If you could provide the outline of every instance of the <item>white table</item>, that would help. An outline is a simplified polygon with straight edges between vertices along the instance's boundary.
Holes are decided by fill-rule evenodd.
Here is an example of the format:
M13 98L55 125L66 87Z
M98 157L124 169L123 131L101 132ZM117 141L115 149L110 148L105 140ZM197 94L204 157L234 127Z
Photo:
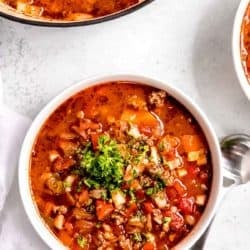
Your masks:
M107 73L125 72L143 74L159 78L176 86L194 99L205 112L212 123L219 137L235 132L241 132L250 133L250 105L240 88L234 71L231 53L231 33L233 20L239 0L181 0L177 1L165 0L156 0L154 3L130 15L108 22L92 26L61 29L34 27L16 23L0 18L0 65L4 82L4 97L7 104L16 110L33 118L37 113L49 100L66 87L86 77L98 74ZM249 237L250 233L250 184L236 188L228 195L219 211L213 226L206 249L235 250L241 250L250 249ZM17 208L23 226L20 230L20 235L13 236L14 245L19 247L14 249L47 249L33 230L26 219L19 199L15 197L9 197L8 206ZM26 246L20 246L17 240L24 235L29 235Z

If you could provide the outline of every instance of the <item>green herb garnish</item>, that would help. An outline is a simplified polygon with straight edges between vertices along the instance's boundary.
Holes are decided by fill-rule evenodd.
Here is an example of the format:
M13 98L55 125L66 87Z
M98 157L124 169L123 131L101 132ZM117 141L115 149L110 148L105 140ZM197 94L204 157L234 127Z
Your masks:
M77 237L77 244L82 248L84 248L87 244L88 243L87 239L83 236L82 237L81 235Z
M70 185L72 184L66 181L65 182L64 180L63 185L65 189L67 188L71 188L72 185Z
M163 220L163 224L165 224L169 225L172 219L170 218L172 217L164 217Z
M137 164L141 162L143 159L147 158L147 154L149 151L149 147L148 145L140 144L137 149L138 152L136 156L134 157L133 162Z
M155 189L152 187L148 188L147 188L145 192L146 194L150 196L154 194L155 193Z
M112 139L108 136L104 135L99 137L98 144L98 150L93 151L90 143L85 146L84 150L80 151L80 167L84 170L85 174L85 178L84 183L90 188L98 188L101 186L109 190L109 191L121 186L123 178L124 168L124 161L118 149L118 146L115 140Z
M136 242L142 242L143 238L142 240L142 235L139 233L137 232L132 235L132 240Z
M133 191L134 190L129 189L129 191L128 192L130 196L132 201L136 201L136 197Z
M150 187L145 190L145 193L149 196L153 195L157 193L163 189L165 185L165 184L162 180L158 178L158 179L155 184L154 187Z
M164 150L164 143L162 142L161 141L158 145L159 150L162 151Z

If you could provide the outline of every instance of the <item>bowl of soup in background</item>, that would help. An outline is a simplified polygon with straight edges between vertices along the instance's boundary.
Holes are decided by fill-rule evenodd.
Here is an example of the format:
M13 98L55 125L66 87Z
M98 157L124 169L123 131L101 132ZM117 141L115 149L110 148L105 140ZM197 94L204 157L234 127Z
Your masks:
M9 19L20 22L35 25L57 27L77 26L93 24L113 19L132 12L140 8L153 1L154 0L122 0L118 1L112 0L108 1L102 0L83 0L85 1L73 0L70 4L65 0L64 1L56 0L52 2L47 0L37 1L17 0L13 1L5 0L0 0L0 15Z
M249 0L241 0L240 4L237 11L234 22L233 30L232 45L232 50L233 58L235 69L238 79L245 94L250 100L250 42L249 38L250 36L250 4Z
M24 140L19 161L19 189L25 210L31 223L44 242L52 249L66 249L69 244L73 250L76 243L83 248L90 237L95 243L95 234L101 233L112 230L111 222L106 220L111 214L127 211L138 212L143 219L148 218L152 219L149 235L143 231L140 235L134 234L127 240L138 240L139 244L157 244L167 243L171 245L172 249L186 249L192 246L205 230L214 214L218 201L218 196L222 186L221 157L219 144L212 127L203 112L184 94L175 88L160 81L141 76L127 75L115 75L94 78L86 80L67 89L60 94L47 104L34 120ZM84 152L81 161L90 157L96 157L94 168L102 168L106 150L97 153L92 149L100 150L101 144L115 147L111 151L116 152L115 142L111 141L105 130L106 122L101 126L97 125L98 119L105 119L109 122L114 123L121 114L123 127L125 122L129 126L127 132L134 141L125 143L132 145L130 155L137 154L134 146L150 137L153 141L144 143L142 148L150 147L146 161L143 165L153 182L143 190L143 194L137 194L136 185L132 191L137 202L135 210L129 210L132 203L132 197L126 190L132 179L125 182L125 176L133 176L133 178L147 178L133 168L132 175L128 166L120 176L125 184L118 188L123 194L117 191L116 175L112 175L111 185L104 187L110 189L110 197L104 196L91 198L94 205L94 217L87 222L81 224L85 230L90 221L97 231L87 234L82 231L67 233L74 227L79 229L79 222L76 224L75 210L67 214L72 206L77 209L82 208L86 213L87 207L79 201L84 199L89 186L93 189L103 188L94 184L97 179L106 186L109 168L106 175L96 179L95 169L86 162L79 164L83 167L89 166L89 173L86 167L83 180L84 194L75 194L78 200L68 206L58 206L58 196L63 195L60 199L60 204L66 200L65 192L72 192L72 185L62 185L60 178L66 178L64 170L75 163L68 164L72 157L63 159L60 155L67 155L71 149L64 150L65 140L71 140L70 145L75 141L72 131L82 138L91 138L88 146L76 152ZM79 120L76 127L71 126L70 132L71 136L65 134L64 127L63 114L67 114L67 121ZM160 132L163 127L158 117L158 113L167 119L171 115L168 125L168 132ZM116 110L115 102L119 101L119 95L122 101L129 100L129 107L124 110ZM149 114L144 102L139 96L145 96L145 92L150 94L149 104L152 109ZM86 98L84 111L80 110L72 117L72 110L79 109L82 98ZM93 129L106 136L93 141L92 135ZM98 97L99 102L96 107L100 111L91 110L91 103ZM155 164L160 164L158 170L165 166L163 172L152 173ZM164 176L166 172L175 175L174 179L165 181ZM102 207L109 208L108 217L103 216ZM108 89L113 91L113 104L111 99L108 107L109 93ZM158 182L153 178L159 178L163 184L155 191ZM108 133L115 137L114 129L109 127ZM183 134L182 128L187 125L191 128ZM108 110L113 110L116 117L110 117ZM183 139L186 141L185 145L193 147L186 152ZM128 221L127 213L119 218ZM164 111L162 104L168 105L168 112ZM203 143L197 142L197 135L201 136ZM60 146L55 150L51 147L52 143ZM53 136L60 131L59 141ZM66 243L62 243L61 237L65 237L66 232ZM117 164L121 166L115 152ZM95 113L94 121L89 118ZM81 127L87 130L82 134ZM180 239L175 238L179 231ZM64 108L71 105L67 112ZM181 161L176 161L176 157L180 157ZM41 169L35 174L35 168ZM128 100L125 93L130 93ZM54 185L59 180L61 185ZM142 228L149 228L145 223ZM60 158L59 165L55 162ZM153 165L147 166L153 160ZM74 176L80 173L72 172ZM39 184L44 179L46 183ZM161 232L163 238L158 238ZM157 153L161 160L157 160ZM160 214L160 221L156 217ZM51 130L52 126L58 126ZM157 196L161 192L161 198Z

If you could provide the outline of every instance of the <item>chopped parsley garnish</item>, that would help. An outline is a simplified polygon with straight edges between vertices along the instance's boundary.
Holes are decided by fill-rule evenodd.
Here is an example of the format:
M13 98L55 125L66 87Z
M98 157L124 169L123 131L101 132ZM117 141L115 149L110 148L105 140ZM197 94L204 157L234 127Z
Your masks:
M109 191L114 189L120 186L123 180L124 166L124 161L118 149L118 145L117 145L116 141L105 135L99 136L98 145L98 150L92 150L91 143L88 143L83 150L78 153L80 156L80 167L84 170L85 174L84 183L90 188L96 188L103 187L109 190Z
M78 193L81 192L83 184L84 183L83 180L80 180L77 185L77 190L76 190Z
M108 195L106 191L103 191L101 194L101 198L104 200L108 200Z
M147 188L145 192L148 196L149 194L149 196L154 194L155 192L155 191L154 187L149 187L151 188Z
M172 217L164 217L163 220L163 224L165 224L169 225L172 219L170 218Z
M137 171L134 169L132 170L133 178L136 178L138 175Z
M133 191L134 190L129 189L129 191L128 192L131 198L131 200L136 201L136 197Z
M149 196L153 195L157 193L163 189L165 185L163 181L160 179L158 179L154 186L155 187L150 187L145 190L145 193Z
M83 236L82 237L81 235L77 237L77 244L82 248L84 248L87 244L88 243L87 239Z
M66 181L65 182L64 180L63 185L65 189L67 188L71 188L72 185L70 185L72 184Z
M149 151L149 147L148 145L140 144L137 149L137 153L138 152L134 158L134 160L133 158L134 163L138 164L139 163L144 159L147 158L147 154Z
M162 151L164 150L164 143L162 142L161 141L158 145L159 150Z
M132 236L132 240L136 242L142 242L143 238L142 240L142 235L138 232L134 233Z

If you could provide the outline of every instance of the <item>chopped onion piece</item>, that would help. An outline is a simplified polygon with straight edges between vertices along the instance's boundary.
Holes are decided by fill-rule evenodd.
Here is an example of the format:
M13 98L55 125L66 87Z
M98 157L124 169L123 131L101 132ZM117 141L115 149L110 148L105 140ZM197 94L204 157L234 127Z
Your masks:
M163 191L165 190L161 191L154 195L153 200L154 198L154 201L159 208L162 209L166 207L167 205L167 197L165 191Z
M145 233L145 236L147 240L148 241L152 243L155 243L155 236L151 233Z
M27 9L27 4L23 2L19 1L17 1L16 7L17 11L22 12L20 13L25 13Z
M193 161L197 161L198 160L200 155L200 151L191 151L193 152L188 152L188 161L193 162Z
M112 199L114 204L117 209L121 209L123 205L124 203L125 205L126 200L125 195L121 190L117 189L115 191L114 189L111 193Z
M208 188L205 184L201 184L201 188L204 190L208 190Z
M60 157L60 153L59 155L58 151L54 150L50 150L52 151L49 151L49 158L50 162L54 162L56 159Z
M78 111L76 115L77 118L79 119L83 119L85 115L84 112L85 111L80 110L82 111Z
M157 149L154 145L152 148L151 146L151 159L157 166L159 164L160 160L160 158L158 154Z
M166 164L170 169L171 170L173 170L182 166L182 162L180 158L178 157L179 158L175 158L175 159L171 161L167 161Z
M197 165L200 166L208 164L207 163L207 158L205 154L202 154L197 161Z
M132 136L133 138L137 139L141 137L141 135L137 126L132 124L130 124L130 130L128 131L128 135Z
M60 214L56 216L54 220L54 226L58 229L60 230L63 229L64 220L65 220L63 215L61 214Z
M200 149L202 150L196 151L188 152L188 161L192 162L196 161L198 165L199 166L207 164L207 159L206 155L204 151L204 149Z
M76 176L74 175L70 175L66 177L64 181L64 185L66 193L67 192L71 192L72 188L72 184L73 184L76 178Z
M179 168L181 169L177 169L177 172L179 177L183 177L187 175L188 172L187 171L185 168Z
M192 226L196 223L195 217L191 215L186 215L185 218L186 223Z
M196 204L201 206L205 205L206 200L207 196L205 195L197 195L196 198Z

